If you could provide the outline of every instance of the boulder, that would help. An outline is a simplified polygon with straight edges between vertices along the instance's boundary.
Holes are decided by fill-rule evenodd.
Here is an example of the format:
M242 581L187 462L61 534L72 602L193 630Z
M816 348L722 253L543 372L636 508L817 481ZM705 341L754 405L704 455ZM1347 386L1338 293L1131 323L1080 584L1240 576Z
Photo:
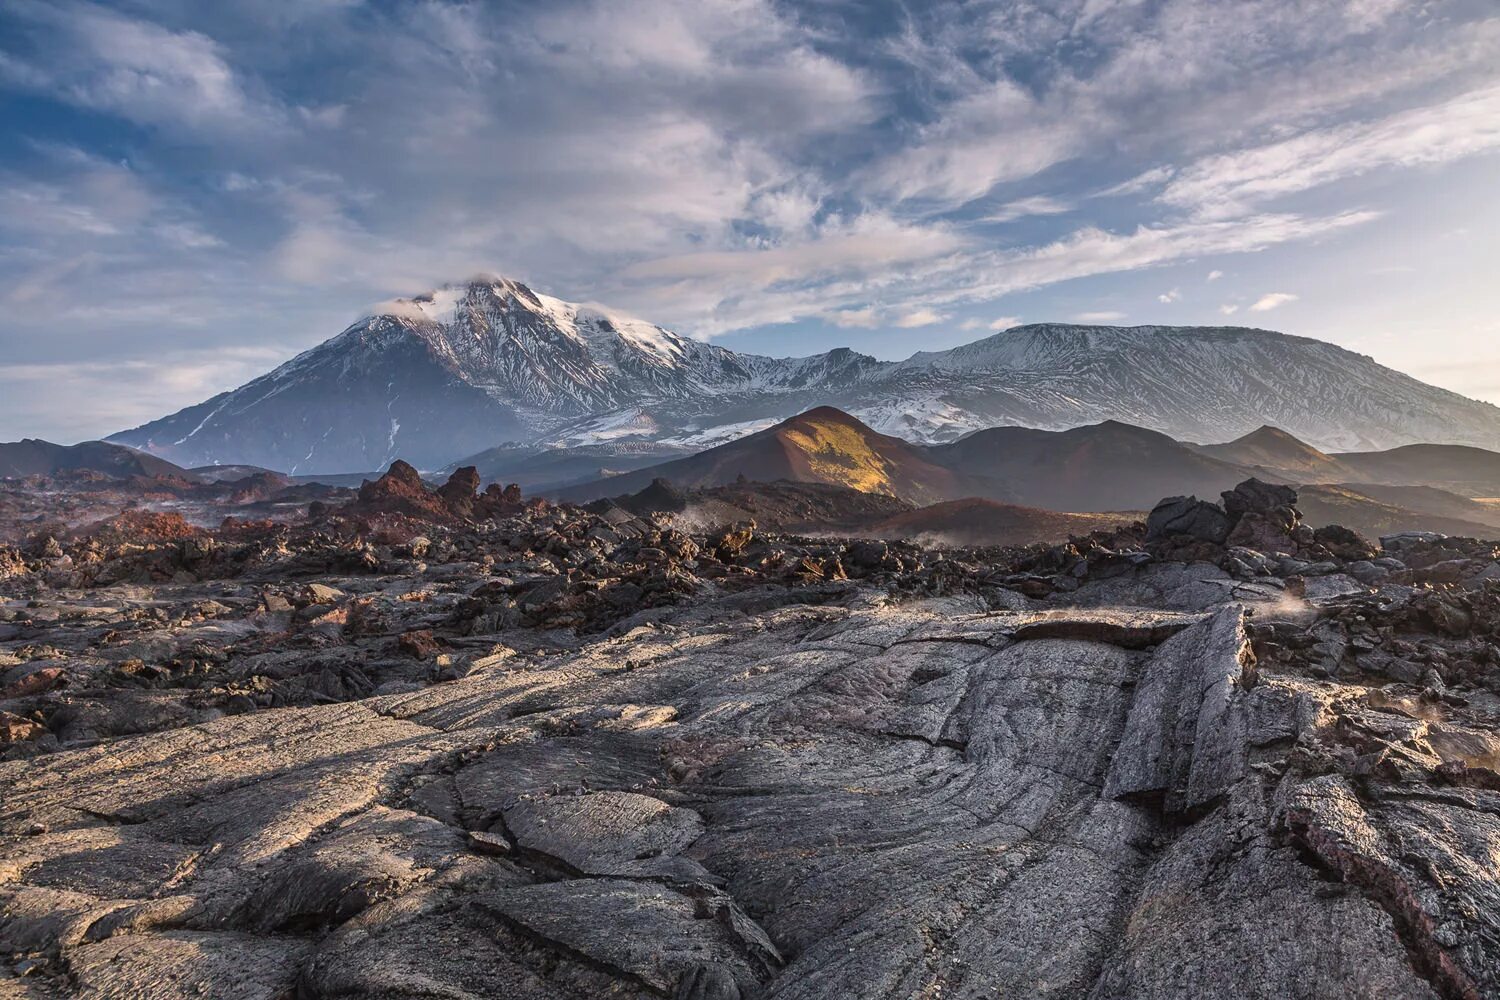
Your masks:
M437 490L437 494L457 513L467 514L472 508L481 480L477 469L471 465L457 469L452 473L444 485Z
M1238 519L1228 537L1228 544L1255 550L1270 554L1292 554L1298 551L1299 543L1292 533L1288 530L1284 520L1275 516L1252 512L1244 514Z
M46 733L46 728L32 720L8 712L0 711L0 746L19 742L36 740Z
M1231 523L1224 510L1212 502L1198 500L1195 496L1165 498L1150 513L1147 520L1147 541L1154 541L1176 536L1184 536L1221 545L1229 535Z
M647 487L632 495L618 499L619 504L636 514L641 515L657 512L680 512L687 507L687 499L683 491L664 478L656 478Z
M362 482L357 499L361 502L370 502L395 497L412 498L426 494L426 489L417 470L407 462L398 459L391 464L386 472L378 480Z
M1404 549L1435 544L1446 540L1448 536L1442 533L1426 531L1406 531L1380 537L1380 547L1388 553L1396 553Z
M1222 494L1224 510L1232 520L1237 520L1242 516L1249 513L1272 515L1284 509L1294 509L1297 501L1297 492L1290 486L1266 483L1252 477Z
M1313 539L1339 559L1354 562L1372 559L1377 553L1376 547L1356 531L1340 525L1329 525L1315 530Z

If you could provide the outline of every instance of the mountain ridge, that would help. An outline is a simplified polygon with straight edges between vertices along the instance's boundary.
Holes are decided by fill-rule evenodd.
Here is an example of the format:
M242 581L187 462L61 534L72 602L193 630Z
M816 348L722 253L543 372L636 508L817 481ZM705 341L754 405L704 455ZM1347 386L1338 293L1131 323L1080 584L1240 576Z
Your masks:
M1056 430L1115 419L1187 440L1229 440L1270 422L1323 450L1368 451L1424 441L1500 448L1500 408L1433 387L1332 344L1255 328L1035 324L1013 328L971 343L887 362L845 347L802 358L775 358L727 350L599 306L564 302L511 279L492 276L383 304L334 337L239 388L108 438L185 465L248 463L298 473L380 468L398 455L429 469L505 444L577 446L629 440L701 445L765 428L821 404L854 414L877 432L937 445L998 424Z

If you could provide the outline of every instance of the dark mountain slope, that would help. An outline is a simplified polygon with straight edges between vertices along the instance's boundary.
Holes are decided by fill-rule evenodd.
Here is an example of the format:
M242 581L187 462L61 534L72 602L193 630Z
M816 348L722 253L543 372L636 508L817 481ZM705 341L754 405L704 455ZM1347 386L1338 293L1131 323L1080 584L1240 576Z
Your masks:
M1449 516L1429 509L1422 510L1376 498L1359 491L1364 488L1332 485L1298 487L1298 506L1303 512L1305 521L1314 526L1338 524L1351 528L1371 539L1403 531L1432 531L1472 538L1488 538L1500 533L1494 518L1481 510L1473 512L1485 520Z
M119 445L100 441L93 441L67 446L36 439L24 439L18 442L0 443L0 478L19 478L32 475L53 475L77 472L95 472L119 478L134 476L191 477L180 467L156 456Z
M1395 485L1426 485L1473 497L1500 497L1500 453L1474 447L1434 444L1414 444L1379 452L1344 453L1332 456L1353 472L1352 479L1361 482Z
M1355 471L1331 456L1309 445L1283 430L1267 425L1233 441L1222 444L1195 446L1203 454L1240 466L1257 469L1278 478L1321 483L1349 480Z
M930 459L960 474L975 495L1049 510L1082 512L1150 509L1162 496L1191 494L1212 498L1248 476L1246 468L1204 454L1165 435L1118 422L1110 421L1059 432L1007 427L979 431L951 444L931 448Z

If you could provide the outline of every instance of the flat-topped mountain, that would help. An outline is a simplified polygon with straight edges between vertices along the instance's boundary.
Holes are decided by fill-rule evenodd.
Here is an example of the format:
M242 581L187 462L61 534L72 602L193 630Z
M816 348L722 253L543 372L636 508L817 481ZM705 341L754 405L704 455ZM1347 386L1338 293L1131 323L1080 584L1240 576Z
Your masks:
M500 445L571 447L635 441L695 448L761 430L817 405L836 405L880 433L937 444L998 424L1056 430L1113 419L1185 440L1225 441L1270 423L1322 449L1375 450L1424 441L1500 448L1500 409L1420 382L1332 344L1263 330L1225 327L1111 327L1044 324L1019 327L953 349L884 362L845 347L807 358L780 359L729 351L604 308L561 301L508 278L486 277L383 304L337 336L237 389L109 439L188 465L251 463L292 473L361 471L384 466L399 456L431 470Z

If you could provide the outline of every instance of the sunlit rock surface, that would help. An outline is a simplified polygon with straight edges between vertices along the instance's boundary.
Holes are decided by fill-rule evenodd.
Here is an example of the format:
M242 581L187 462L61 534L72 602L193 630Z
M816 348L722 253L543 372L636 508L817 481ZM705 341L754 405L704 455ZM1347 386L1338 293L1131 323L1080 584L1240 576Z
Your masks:
M454 682L342 704L257 712L0 765L0 949L17 957L0 997L981 997L1481 997L1499 990L1498 776L1481 765L1498 747L1479 711L1447 706L1423 714L1373 706L1364 686L1257 667L1239 603L1190 612L1123 609L955 613L954 602L872 603L713 616L709 608L564 652L507 656Z

